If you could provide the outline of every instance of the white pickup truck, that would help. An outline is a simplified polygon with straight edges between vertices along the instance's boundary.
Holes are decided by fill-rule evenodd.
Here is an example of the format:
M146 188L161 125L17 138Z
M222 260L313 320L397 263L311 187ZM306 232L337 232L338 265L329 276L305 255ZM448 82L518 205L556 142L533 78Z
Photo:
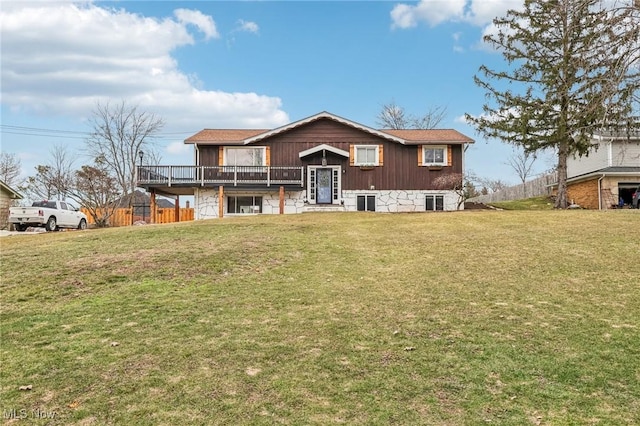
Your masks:
M48 231L54 231L63 228L86 229L87 225L87 218L85 214L76 210L63 201L39 201L33 203L31 207L10 207L8 222L14 224L15 229L20 232L24 231L29 227L44 227Z

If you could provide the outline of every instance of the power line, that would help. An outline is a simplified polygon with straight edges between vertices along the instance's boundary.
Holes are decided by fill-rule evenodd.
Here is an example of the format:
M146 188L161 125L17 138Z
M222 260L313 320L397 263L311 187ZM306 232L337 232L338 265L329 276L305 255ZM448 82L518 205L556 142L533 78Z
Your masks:
M63 137L73 139L84 139L92 136L92 132L55 129L39 128L33 127L19 126L0 124L0 133L28 136L55 137ZM174 135L191 135L197 132L168 132L164 133L159 133L152 136L161 139L170 138ZM74 135L83 135L81 136L72 136Z
M4 129L4 128L15 131L21 131L44 132L59 133L80 134L87 135L91 133L86 132L66 130L53 129L49 129L30 127L7 125L2 124L0 127Z

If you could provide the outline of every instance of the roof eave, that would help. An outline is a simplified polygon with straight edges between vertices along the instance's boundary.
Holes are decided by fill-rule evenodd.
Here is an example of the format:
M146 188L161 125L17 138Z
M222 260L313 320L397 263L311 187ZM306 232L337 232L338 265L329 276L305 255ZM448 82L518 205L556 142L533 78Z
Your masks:
M323 118L327 118L360 130L370 133L388 140L402 144L406 144L406 140L369 127L363 125L324 111L314 115L288 124L252 137L245 139L244 144L250 144L258 141L312 122Z
M10 198L13 199L23 199L23 196L19 193L10 187L6 184L4 182L0 181L0 187L4 188L6 191L10 193Z

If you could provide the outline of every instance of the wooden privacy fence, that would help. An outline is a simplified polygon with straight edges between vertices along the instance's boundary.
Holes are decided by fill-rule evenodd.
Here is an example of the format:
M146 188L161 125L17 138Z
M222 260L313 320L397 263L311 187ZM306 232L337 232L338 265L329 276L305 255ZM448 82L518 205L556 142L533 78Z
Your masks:
M147 223L151 223L151 213L149 208L146 209L145 216L139 215L132 215L134 208L120 208L115 210L115 212L109 220L109 224L114 227L123 226L129 226L138 221L143 221ZM194 208L180 208L179 220L176 220L174 208L157 208L155 223L171 223L181 221L189 221L194 220ZM88 224L94 226L95 222L87 209L81 207L80 211L87 215Z

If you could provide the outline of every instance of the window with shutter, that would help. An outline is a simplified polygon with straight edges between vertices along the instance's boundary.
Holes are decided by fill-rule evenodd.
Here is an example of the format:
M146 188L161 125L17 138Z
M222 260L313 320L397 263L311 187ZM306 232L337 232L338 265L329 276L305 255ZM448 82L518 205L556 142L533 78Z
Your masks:
M420 153L422 158L418 163L422 166L444 166L448 165L449 152L446 145L439 146L427 145L423 145Z

